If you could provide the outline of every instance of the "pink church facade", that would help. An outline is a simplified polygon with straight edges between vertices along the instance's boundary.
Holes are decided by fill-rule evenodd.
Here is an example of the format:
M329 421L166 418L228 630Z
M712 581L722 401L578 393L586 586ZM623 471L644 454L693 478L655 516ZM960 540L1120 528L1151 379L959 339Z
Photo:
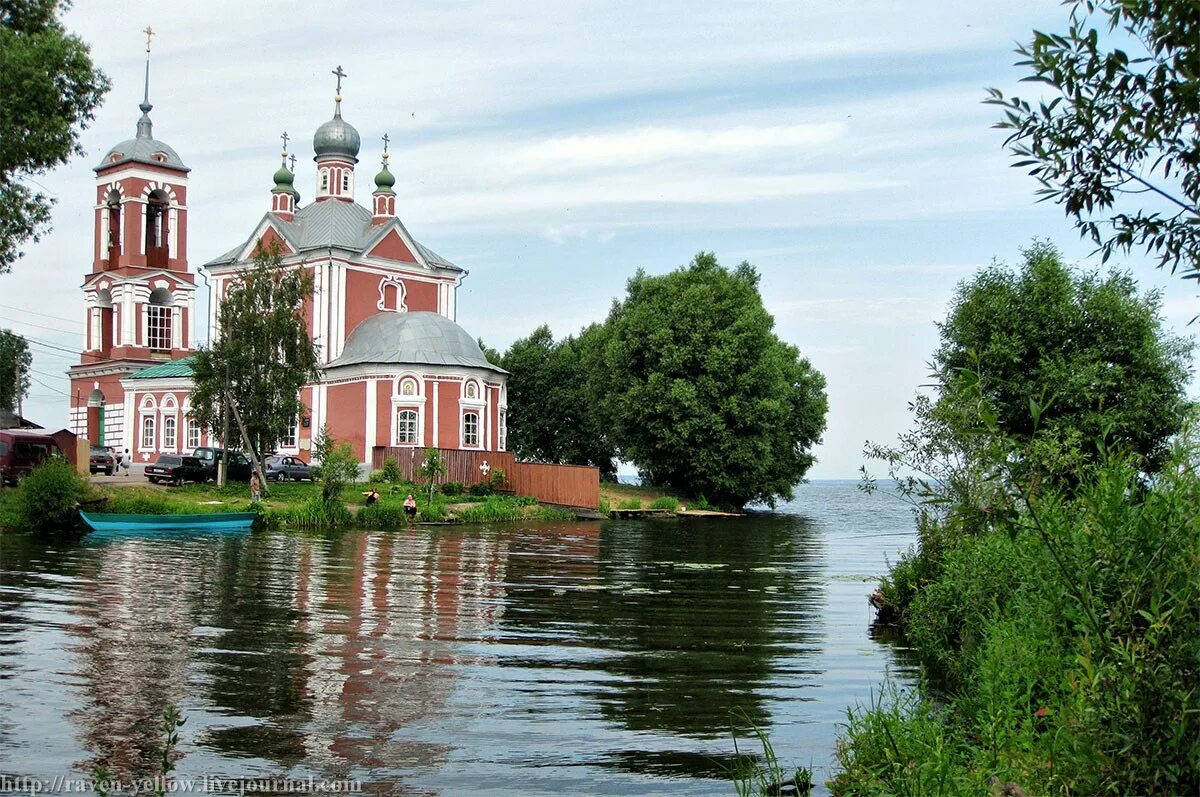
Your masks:
M304 318L320 353L320 380L301 389L303 411L277 451L307 458L315 436L325 426L331 437L351 444L363 463L370 463L375 446L506 451L507 372L487 361L474 338L456 323L456 290L466 271L416 241L396 215L395 177L388 171L386 141L369 208L354 200L360 136L342 117L339 93L333 117L314 134L315 198L303 206L286 162L276 172L265 215L234 248L204 264L210 289L207 322L212 341L220 337L218 302L260 246L279 246L285 267L305 270L312 276L313 292L304 305ZM129 449L137 461L150 462L161 452L182 452L218 442L190 417L188 403L196 286L187 261L187 168L170 147L152 138L146 102L136 138L115 146L97 168L94 263L83 287L89 327L79 365L72 367L72 430L92 441Z

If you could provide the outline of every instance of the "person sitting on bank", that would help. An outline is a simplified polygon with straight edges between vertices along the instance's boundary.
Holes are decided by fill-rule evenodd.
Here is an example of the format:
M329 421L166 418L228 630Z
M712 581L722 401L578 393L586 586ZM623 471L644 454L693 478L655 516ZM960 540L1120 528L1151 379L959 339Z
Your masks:
M417 507L415 499L412 493L409 493L404 501L404 510L407 517L410 522L415 518L417 511Z
M369 492L364 493L366 505L370 505L377 504L379 500L379 494L377 489L372 488Z

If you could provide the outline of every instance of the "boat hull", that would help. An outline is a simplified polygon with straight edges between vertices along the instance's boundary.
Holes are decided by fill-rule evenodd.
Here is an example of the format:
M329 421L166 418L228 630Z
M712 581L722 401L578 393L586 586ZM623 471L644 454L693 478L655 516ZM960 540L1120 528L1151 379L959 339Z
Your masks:
M248 512L193 514L102 514L86 513L81 511L80 516L89 527L96 531L124 531L129 532L180 529L242 530L250 529L256 514Z

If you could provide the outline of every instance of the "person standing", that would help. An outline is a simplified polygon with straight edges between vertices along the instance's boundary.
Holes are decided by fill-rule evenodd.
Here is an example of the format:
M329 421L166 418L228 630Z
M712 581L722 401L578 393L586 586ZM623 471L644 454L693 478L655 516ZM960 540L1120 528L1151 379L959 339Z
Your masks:
M123 453L119 454L119 469L123 472L126 477L130 475L131 456L128 448L126 448Z
M257 471L251 473L250 482L251 501L256 503L261 500L261 485Z

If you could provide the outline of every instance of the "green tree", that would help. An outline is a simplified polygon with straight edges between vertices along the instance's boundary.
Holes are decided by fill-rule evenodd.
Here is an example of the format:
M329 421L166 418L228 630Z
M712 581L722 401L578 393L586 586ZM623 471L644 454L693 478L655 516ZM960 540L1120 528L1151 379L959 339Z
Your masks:
M70 5L62 0L5 0L0 3L0 74L4 75L0 101L0 274L10 270L25 241L36 241L49 230L50 209L55 200L25 183L31 178L65 162L74 154L83 154L78 134L91 120L110 84L105 75L93 66L88 45L65 30L58 18Z
M323 425L314 443L312 453L314 461L318 462L323 504L327 506L340 501L342 488L356 480L359 472L359 462L350 444L337 441L329 436L327 426Z
M439 481L447 473L447 466L437 448L428 448L425 452L423 461L417 470L417 478L428 485L428 501L432 504L435 488Z
M543 325L528 336L514 342L498 363L511 373L508 382L508 447L520 458L539 462L592 465L600 468L602 477L610 478L615 474L614 451L596 402L589 389L589 360L593 360L603 328L595 325L584 330L578 338L572 336L555 343L549 326Z
M1158 292L1139 294L1132 278L1123 274L1100 275L1067 269L1053 245L1037 243L1023 251L1024 261L1019 271L995 264L959 285L949 316L940 326L941 344L933 358L940 396L930 410L947 424L962 447L986 431L981 425L993 415L997 430L1023 450L1013 453L1070 480L1081 468L1099 461L1103 445L1137 455L1147 470L1154 471L1166 456L1170 439L1183 428L1190 408L1184 389L1191 360L1191 344L1164 331ZM974 401L979 397L987 407L984 418L964 401Z
M28 393L30 386L29 370L32 363L32 357L27 342L23 337L8 330L0 330L0 410L15 411L20 402Z
M789 497L815 460L811 452L824 430L827 405L824 379L797 350L773 334L774 319L763 307L756 270L746 262L731 270L721 267L712 253L699 253L688 266L658 277L639 272L629 281L626 298L614 304L605 325L602 348L605 418L613 426L613 438L623 458L634 463L650 481L729 506Z
M305 269L284 267L278 246L256 249L252 265L233 280L218 309L219 339L209 348L201 349L192 357L194 386L190 396L194 415L202 426L219 431L223 426L223 394L228 383L228 394L242 416L250 443L259 454L272 451L297 420L304 407L298 395L302 386L317 379L318 352L302 314L305 299L312 294L312 277Z
M1142 248L1159 259L1160 266L1182 269L1185 278L1200 279L1200 225L1196 225L1200 200L1200 139L1195 132L1200 110L1200 6L1192 0L1069 0L1070 20L1065 34L1035 32L1032 42L1017 49L1028 80L1051 87L1047 101L1022 99L991 88L989 102L1005 109L998 127L1012 131L1006 142L1019 167L1028 168L1041 185L1038 194L1061 205L1083 235L1093 240L1106 259L1114 252Z

